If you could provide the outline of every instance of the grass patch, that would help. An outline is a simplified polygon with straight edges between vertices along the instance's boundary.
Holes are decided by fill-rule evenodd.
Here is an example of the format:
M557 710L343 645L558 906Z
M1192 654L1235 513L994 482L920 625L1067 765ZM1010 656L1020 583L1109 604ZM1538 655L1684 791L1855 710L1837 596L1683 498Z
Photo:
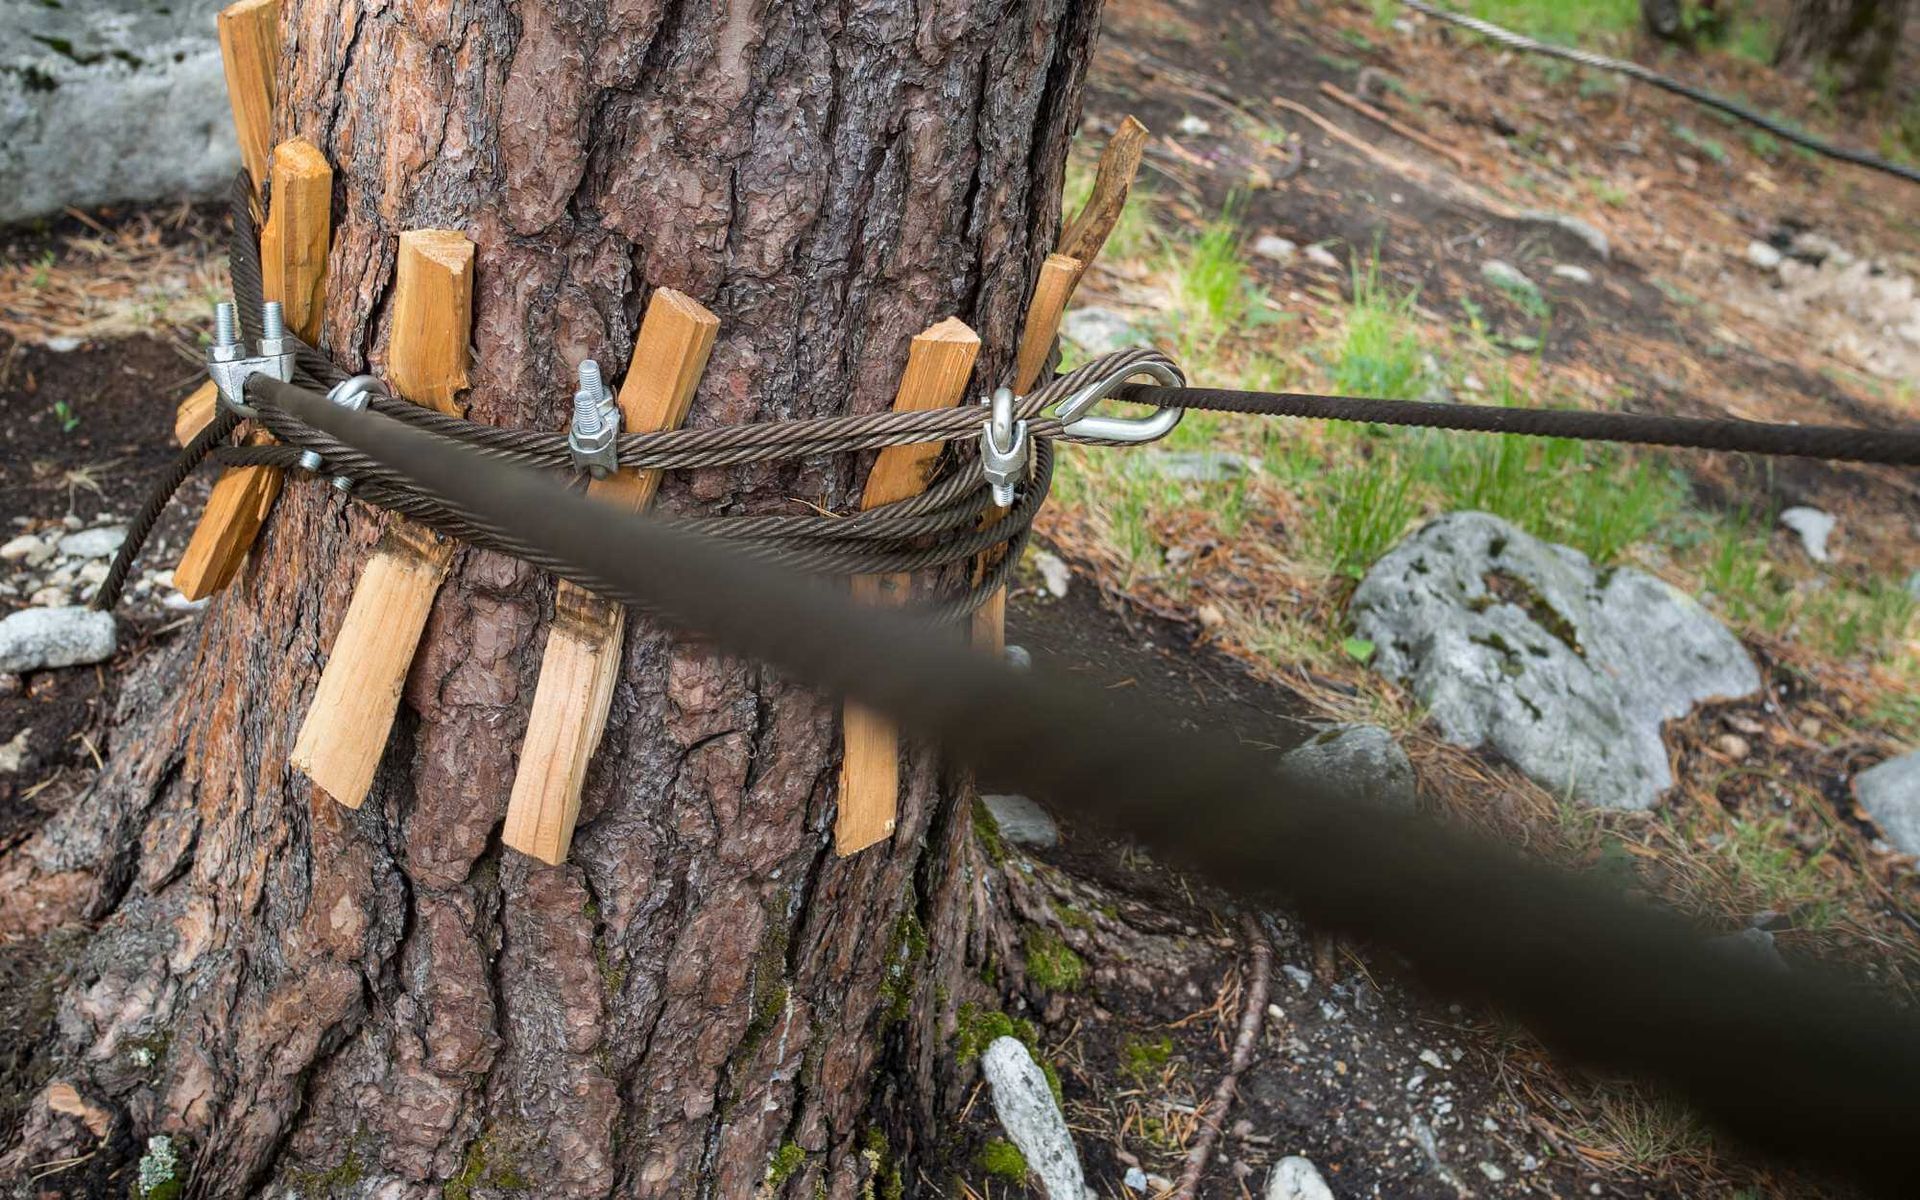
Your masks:
M1470 0L1470 3L1454 5L1476 16L1507 28L1542 40L1568 45L1608 44L1637 27L1640 17L1638 0Z

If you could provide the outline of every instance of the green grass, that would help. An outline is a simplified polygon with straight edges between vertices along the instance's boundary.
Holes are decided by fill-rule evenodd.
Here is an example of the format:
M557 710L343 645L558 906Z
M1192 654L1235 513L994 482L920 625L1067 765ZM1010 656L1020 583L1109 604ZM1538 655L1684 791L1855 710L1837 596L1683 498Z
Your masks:
M1904 581L1879 577L1851 580L1837 573L1797 579L1777 561L1770 542L1771 519L1759 520L1743 514L1724 519L1709 535L1712 542L1701 573L1707 596L1725 618L1739 626L1802 643L1824 655L1845 659L1893 660L1903 653L1902 642L1920 612L1920 604L1906 591Z
M1415 399L1425 387L1424 352L1415 320L1416 292L1397 296L1382 283L1376 261L1363 269L1356 264L1353 276L1354 297L1343 334L1331 350L1326 366L1332 387L1343 394L1398 399Z
M1731 156L1723 144L1713 137L1701 134L1684 124L1675 122L1670 127L1671 131L1680 141L1704 155L1716 164L1724 165L1729 161Z
M1264 290L1254 280L1240 253L1243 234L1238 217L1239 201L1231 197L1225 208L1194 237L1168 240L1163 246L1160 265L1171 294L1173 309L1163 331L1190 375L1198 375L1213 361L1223 338L1268 323Z
M1640 22L1639 0L1471 0L1467 3L1451 5L1514 31L1544 40L1569 45L1589 45L1611 41L1615 36L1631 32Z

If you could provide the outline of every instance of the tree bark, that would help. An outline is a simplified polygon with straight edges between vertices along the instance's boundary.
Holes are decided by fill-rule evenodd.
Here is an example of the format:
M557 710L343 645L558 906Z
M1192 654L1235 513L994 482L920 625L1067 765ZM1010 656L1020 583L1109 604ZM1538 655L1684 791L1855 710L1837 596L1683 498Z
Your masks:
M1776 64L1789 69L1812 70L1821 66L1831 70L1840 93L1878 92L1886 88L1911 8L1911 0L1795 0L1776 55Z
M776 1155L799 1164L771 1195L849 1197L913 1177L958 1082L946 1056L956 1006L982 986L969 962L969 812L962 780L919 746L907 751L898 831L889 843L845 861L831 853L838 707L764 669L635 623L569 864L549 869L497 845L550 609L552 581L514 559L462 549L437 600L373 794L358 813L336 806L288 768L287 753L380 521L322 487L289 488L243 578L126 682L99 786L0 862L0 939L85 930L58 1003L53 1076L104 1116L105 1138L68 1104L35 1103L0 1173L88 1155L35 1186L60 1195L126 1189L145 1138L168 1133L184 1151L191 1195L543 1196L753 1196ZM478 245L470 416L502 425L558 427L579 358L624 365L650 289L669 285L702 300L723 322L690 426L885 409L915 332L956 313L984 338L977 384L1009 368L1025 296L1058 227L1061 179L1099 0L932 0L919 4L424 1L376 6L286 0L277 136L303 135L324 150L337 172L325 345L345 364L380 363L397 233L416 226L461 229ZM669 476L659 502L673 511L774 511L801 499L847 508L868 464L844 459Z

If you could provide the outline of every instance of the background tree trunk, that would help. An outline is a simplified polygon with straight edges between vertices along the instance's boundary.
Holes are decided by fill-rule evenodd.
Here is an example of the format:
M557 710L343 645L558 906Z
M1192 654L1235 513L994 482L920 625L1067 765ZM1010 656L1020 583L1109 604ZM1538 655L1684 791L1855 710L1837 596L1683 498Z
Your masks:
M89 931L59 1002L55 1078L74 1087L83 1116L35 1104L10 1166L92 1155L41 1188L124 1192L143 1139L168 1132L184 1146L194 1195L295 1194L479 1196L521 1180L541 1197L752 1195L787 1142L806 1155L780 1194L849 1196L920 1158L941 1100L940 1052L975 972L966 969L968 809L928 752L912 750L894 840L846 862L831 854L838 707L761 669L636 625L569 865L550 869L496 842L543 643L552 581L511 559L463 549L437 602L374 793L358 813L338 807L289 770L286 756L379 520L322 488L290 488L243 579L128 681L100 785L0 864L0 934L18 937L78 926ZM287 0L278 134L311 138L337 168L326 344L346 363L381 362L396 233L427 226L464 230L477 244L472 416L505 425L558 427L578 359L625 365L649 290L672 285L707 303L723 323L690 425L885 409L913 333L957 313L984 337L978 382L1007 369L1025 296L1057 228L1059 187L1099 0L956 0L903 4L415 2L377 6ZM867 463L839 461L670 476L660 498L669 509L747 512L854 500Z
M1809 70L1824 65L1830 68L1841 93L1880 91L1887 85L1911 7L1911 0L1795 0L1776 55L1776 63L1782 67Z

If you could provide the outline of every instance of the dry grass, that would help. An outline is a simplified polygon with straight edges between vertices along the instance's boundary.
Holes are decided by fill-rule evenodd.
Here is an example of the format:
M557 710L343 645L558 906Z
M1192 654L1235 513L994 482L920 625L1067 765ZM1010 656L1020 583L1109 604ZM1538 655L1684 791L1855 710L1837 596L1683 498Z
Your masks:
M77 225L72 231L15 240L0 259L0 333L25 343L82 342L144 333L179 337L207 322L213 302L226 292L225 261L221 236L202 211L185 206L161 217L145 211L107 224L73 210L68 214Z

